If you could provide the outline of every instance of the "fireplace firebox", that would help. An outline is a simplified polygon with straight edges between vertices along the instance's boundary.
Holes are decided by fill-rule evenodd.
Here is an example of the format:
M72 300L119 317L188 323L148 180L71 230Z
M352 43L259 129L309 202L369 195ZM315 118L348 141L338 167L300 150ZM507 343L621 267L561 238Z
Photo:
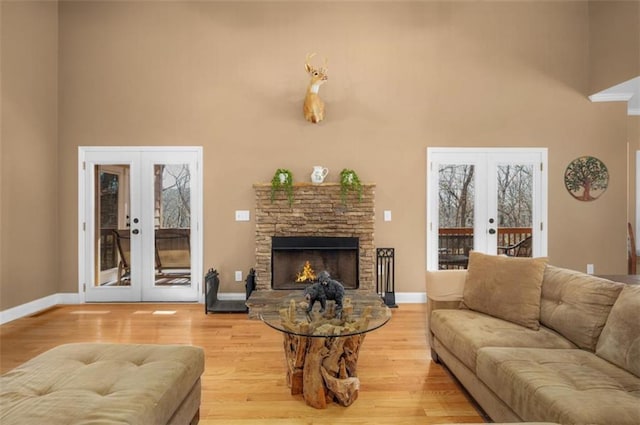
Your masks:
M271 274L272 289L302 289L315 281L317 273L326 270L332 278L341 282L346 289L357 289L359 285L359 237L323 237L309 236L297 237L272 237Z

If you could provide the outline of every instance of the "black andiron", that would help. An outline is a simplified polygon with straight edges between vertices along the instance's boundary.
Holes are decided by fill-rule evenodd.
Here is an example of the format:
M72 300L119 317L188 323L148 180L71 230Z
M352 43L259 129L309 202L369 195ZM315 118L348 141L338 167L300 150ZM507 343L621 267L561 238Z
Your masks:
M205 276L205 314L210 313L222 313L247 312L246 300L222 300L218 299L218 294L220 282L219 275L216 269L211 268ZM246 299L248 299L255 287L255 271L252 267L247 275L245 288L246 290Z

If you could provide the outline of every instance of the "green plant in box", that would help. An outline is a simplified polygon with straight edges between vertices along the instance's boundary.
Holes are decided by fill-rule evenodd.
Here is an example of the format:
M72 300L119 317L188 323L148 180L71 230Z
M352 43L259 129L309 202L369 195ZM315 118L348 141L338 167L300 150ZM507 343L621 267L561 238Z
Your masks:
M293 202L293 176L290 170L286 169L277 169L271 181L271 202L274 202L276 191L283 191L286 193L289 204L290 207Z
M340 173L340 190L342 203L346 205L346 200L348 192L351 191L357 192L358 196L358 201L360 202L362 198L362 184L357 174L354 170L348 169L343 169Z

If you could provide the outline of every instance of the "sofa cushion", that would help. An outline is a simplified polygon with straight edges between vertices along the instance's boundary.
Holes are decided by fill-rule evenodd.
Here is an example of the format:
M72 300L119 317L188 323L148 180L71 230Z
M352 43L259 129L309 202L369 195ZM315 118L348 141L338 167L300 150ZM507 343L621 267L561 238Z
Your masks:
M483 347L498 347L503 346L520 347L575 348L575 345L553 331L542 327L537 331L500 319L478 312L467 310L434 310L430 318L430 328L436 338L453 353L471 370L475 372L476 368L476 355L478 350Z
M534 329L539 329L541 286L545 267L547 262L547 258L519 258L489 255L472 251L470 255L466 280L463 294L462 307L480 312Z
M574 349L508 348L488 347L478 351L477 370L478 377L525 421L551 421L565 424L638 425L640 421L640 378L585 350Z
M79 423L112 425L129 424L166 424L204 372L204 350L198 347L175 345L78 343L58 346L30 360L0 377L0 424L46 424L50 425Z
M624 285L619 283L580 272L548 265L546 268L542 285L540 322L545 326L555 330L581 348L594 351L599 337L612 307Z
M597 345L596 351L597 355L640 377L640 285L627 285L621 292L610 313Z

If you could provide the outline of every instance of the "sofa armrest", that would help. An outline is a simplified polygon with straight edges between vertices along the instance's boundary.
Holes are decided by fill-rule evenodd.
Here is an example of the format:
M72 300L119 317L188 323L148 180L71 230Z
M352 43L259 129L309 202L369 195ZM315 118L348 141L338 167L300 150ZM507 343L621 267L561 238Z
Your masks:
M433 335L430 329L430 318L432 310L443 309L455 309L459 308L460 302L462 300L467 271L465 270L444 270L440 271L427 271L425 278L427 301L426 317L427 329L427 333L430 347L433 347Z
M467 271L465 270L444 270L440 271L427 271L425 279L427 297L431 300L438 301L458 301L462 300Z

